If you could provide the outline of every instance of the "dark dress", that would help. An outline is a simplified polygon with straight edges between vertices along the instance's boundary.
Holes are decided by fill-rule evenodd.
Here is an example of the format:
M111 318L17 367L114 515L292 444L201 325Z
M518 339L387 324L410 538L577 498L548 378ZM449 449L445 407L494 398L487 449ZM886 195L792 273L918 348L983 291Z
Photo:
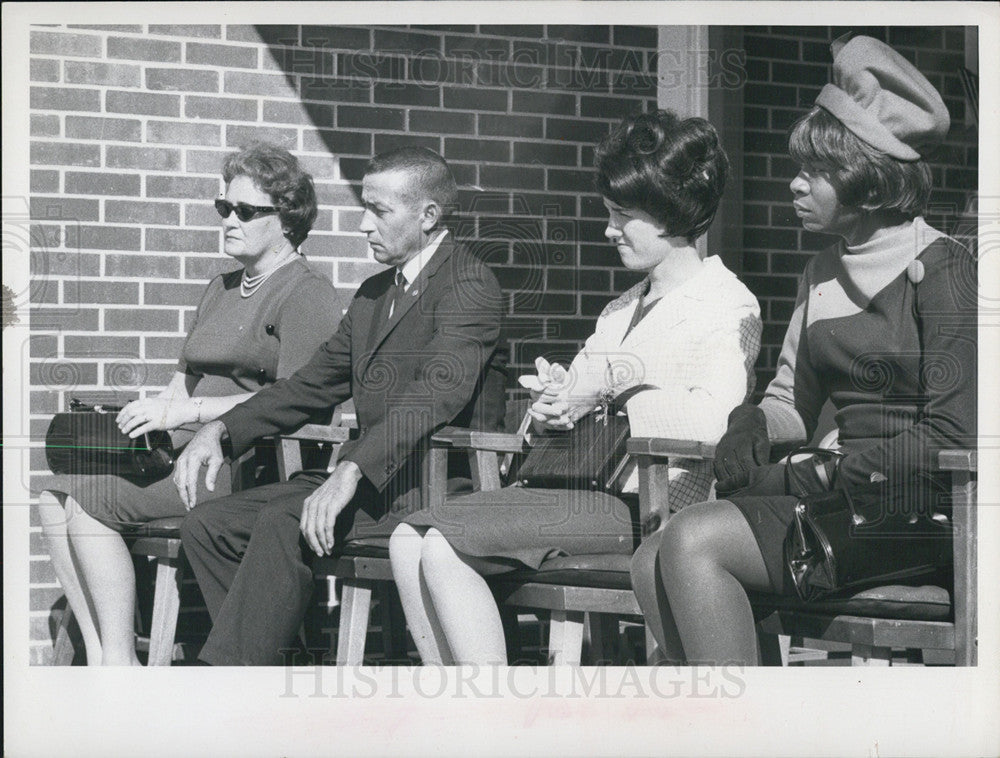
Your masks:
M480 492L448 498L446 505L432 511L422 511L405 518L413 526L431 526L439 530L457 551L480 558L500 569L514 569L526 566L536 569L546 560L557 556L602 553L632 554L638 543L638 508L635 496L624 495L617 497L601 492L513 487L506 487L494 492Z
M846 454L839 473L849 489L885 479L886 500L927 508L940 503L947 484L925 475L935 467L938 450L976 445L977 362L976 333L977 322L975 260L966 249L917 221L876 243L845 251L842 244L824 251L807 265L775 378L761 403L772 436L793 427L797 415L807 437L812 435L821 406L828 397L834 405L841 452ZM758 541L774 591L795 594L784 566L782 547L797 499L786 491L783 465L774 465L755 470L750 486L724 496L741 510ZM816 479L809 491L824 488Z
M240 291L242 269L217 276L208 284L181 353L177 371L199 377L191 396L216 397L255 392L296 371L336 329L349 298L336 291L328 280L313 272L300 257L277 269L250 298L242 298ZM91 516L115 530L123 531L154 519L186 514L171 477L143 485L114 476L52 475L35 480L35 489L69 494ZM220 470L214 493L208 493L201 476L198 482L198 502L230 493L230 476L228 464ZM170 432L176 453L180 453L200 426L186 425Z

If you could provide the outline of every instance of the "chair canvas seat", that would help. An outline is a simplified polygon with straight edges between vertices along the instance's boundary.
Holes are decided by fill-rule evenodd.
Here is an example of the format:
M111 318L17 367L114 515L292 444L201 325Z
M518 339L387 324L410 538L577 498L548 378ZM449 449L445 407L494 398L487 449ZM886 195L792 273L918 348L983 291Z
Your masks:
M351 540L339 549L335 548L331 555L313 560L312 566L315 574L320 577L334 574L336 565L343 559L360 558L389 560L388 543L388 537L377 538L373 537Z
M929 621L947 621L953 619L953 605L950 591L944 587L928 584L920 586L888 585L870 588L846 597L811 603L804 603L795 598L755 593L751 595L751 603L762 613L778 610L790 610L833 615L851 615ZM619 554L596 554L592 555L562 556L545 561L538 570L525 569L497 576L494 580L497 584L536 582L550 584L626 590L631 590L629 570L630 556Z
M526 583L533 582L559 585L580 586L608 589L631 590L631 582L629 572L630 556L621 554L593 554L591 555L561 556L547 560L537 570L525 569L495 576L494 582L498 584L511 583Z

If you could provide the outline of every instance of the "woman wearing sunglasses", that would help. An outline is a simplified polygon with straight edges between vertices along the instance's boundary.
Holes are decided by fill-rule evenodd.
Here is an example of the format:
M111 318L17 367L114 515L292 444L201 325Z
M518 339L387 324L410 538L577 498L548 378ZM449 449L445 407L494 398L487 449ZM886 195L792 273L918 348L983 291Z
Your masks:
M161 393L128 403L116 418L120 429L133 438L156 429L171 431L175 451L181 450L198 428L303 365L323 340L335 331L347 301L325 278L309 270L299 249L318 215L312 178L285 149L266 144L258 144L227 156L223 169L226 196L215 201L224 233L224 252L242 266L212 279L202 297L171 381ZM40 515L55 571L78 620L90 665L136 665L133 625L136 592L133 562L122 536L147 521L186 513L170 477L151 483L138 483L114 476L55 476L46 481L40 499ZM230 476L223 470L213 493L201 492L198 499L229 494Z

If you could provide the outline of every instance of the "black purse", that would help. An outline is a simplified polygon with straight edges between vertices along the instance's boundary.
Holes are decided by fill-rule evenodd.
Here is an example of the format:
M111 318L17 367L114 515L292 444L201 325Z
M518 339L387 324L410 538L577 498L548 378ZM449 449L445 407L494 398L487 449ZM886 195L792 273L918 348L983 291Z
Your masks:
M628 418L623 413L626 403L635 395L645 390L656 389L653 385L641 384L627 389L615 397L602 397L598 410L580 418L569 432L548 434L537 437L517 472L517 485L539 488L598 490L620 493L617 481L627 464L627 442L630 431Z
M170 435L164 430L154 430L132 440L118 429L115 419L120 407L87 405L74 398L70 404L70 412L55 414L46 433L46 460L52 472L58 474L112 475L148 483L164 478L172 472L174 464L174 451Z
M832 490L826 492L801 495L783 545L784 562L798 596L804 602L815 601L837 593L852 593L867 587L893 583L937 572L951 564L952 534L950 523L936 520L919 485L913 488L908 499L893 491L884 481L849 489L838 481L837 471L844 454L820 448L800 448L791 455L808 453L814 456L825 456L836 461ZM785 467L787 492L803 491L802 483L796 468L789 462Z

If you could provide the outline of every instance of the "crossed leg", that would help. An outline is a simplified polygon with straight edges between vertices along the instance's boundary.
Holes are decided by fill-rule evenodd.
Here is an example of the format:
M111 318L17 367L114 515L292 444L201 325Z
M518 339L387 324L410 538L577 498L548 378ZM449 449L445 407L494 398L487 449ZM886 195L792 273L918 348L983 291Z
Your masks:
M135 574L131 555L121 535L92 517L70 496L45 491L40 497L39 512L54 568L80 626L87 652L88 665L140 665L135 653L134 618L136 599Z
M506 647L500 613L484 575L504 570L488 562L457 552L437 529L429 528L422 534L405 523L397 528L390 541L390 554L394 574L408 624L424 663L501 665L506 663Z
M390 537L389 550L394 579L398 588L408 627L423 664L454 665L454 658L434 607L420 563L425 528L418 529L406 524L401 524Z
M732 502L721 500L689 506L670 518L664 529L658 553L659 576L667 603L659 607L663 625L675 624L687 664L727 665L757 665L759 661L755 626L747 591L778 592L779 588L772 587L765 563L756 539L742 512Z

